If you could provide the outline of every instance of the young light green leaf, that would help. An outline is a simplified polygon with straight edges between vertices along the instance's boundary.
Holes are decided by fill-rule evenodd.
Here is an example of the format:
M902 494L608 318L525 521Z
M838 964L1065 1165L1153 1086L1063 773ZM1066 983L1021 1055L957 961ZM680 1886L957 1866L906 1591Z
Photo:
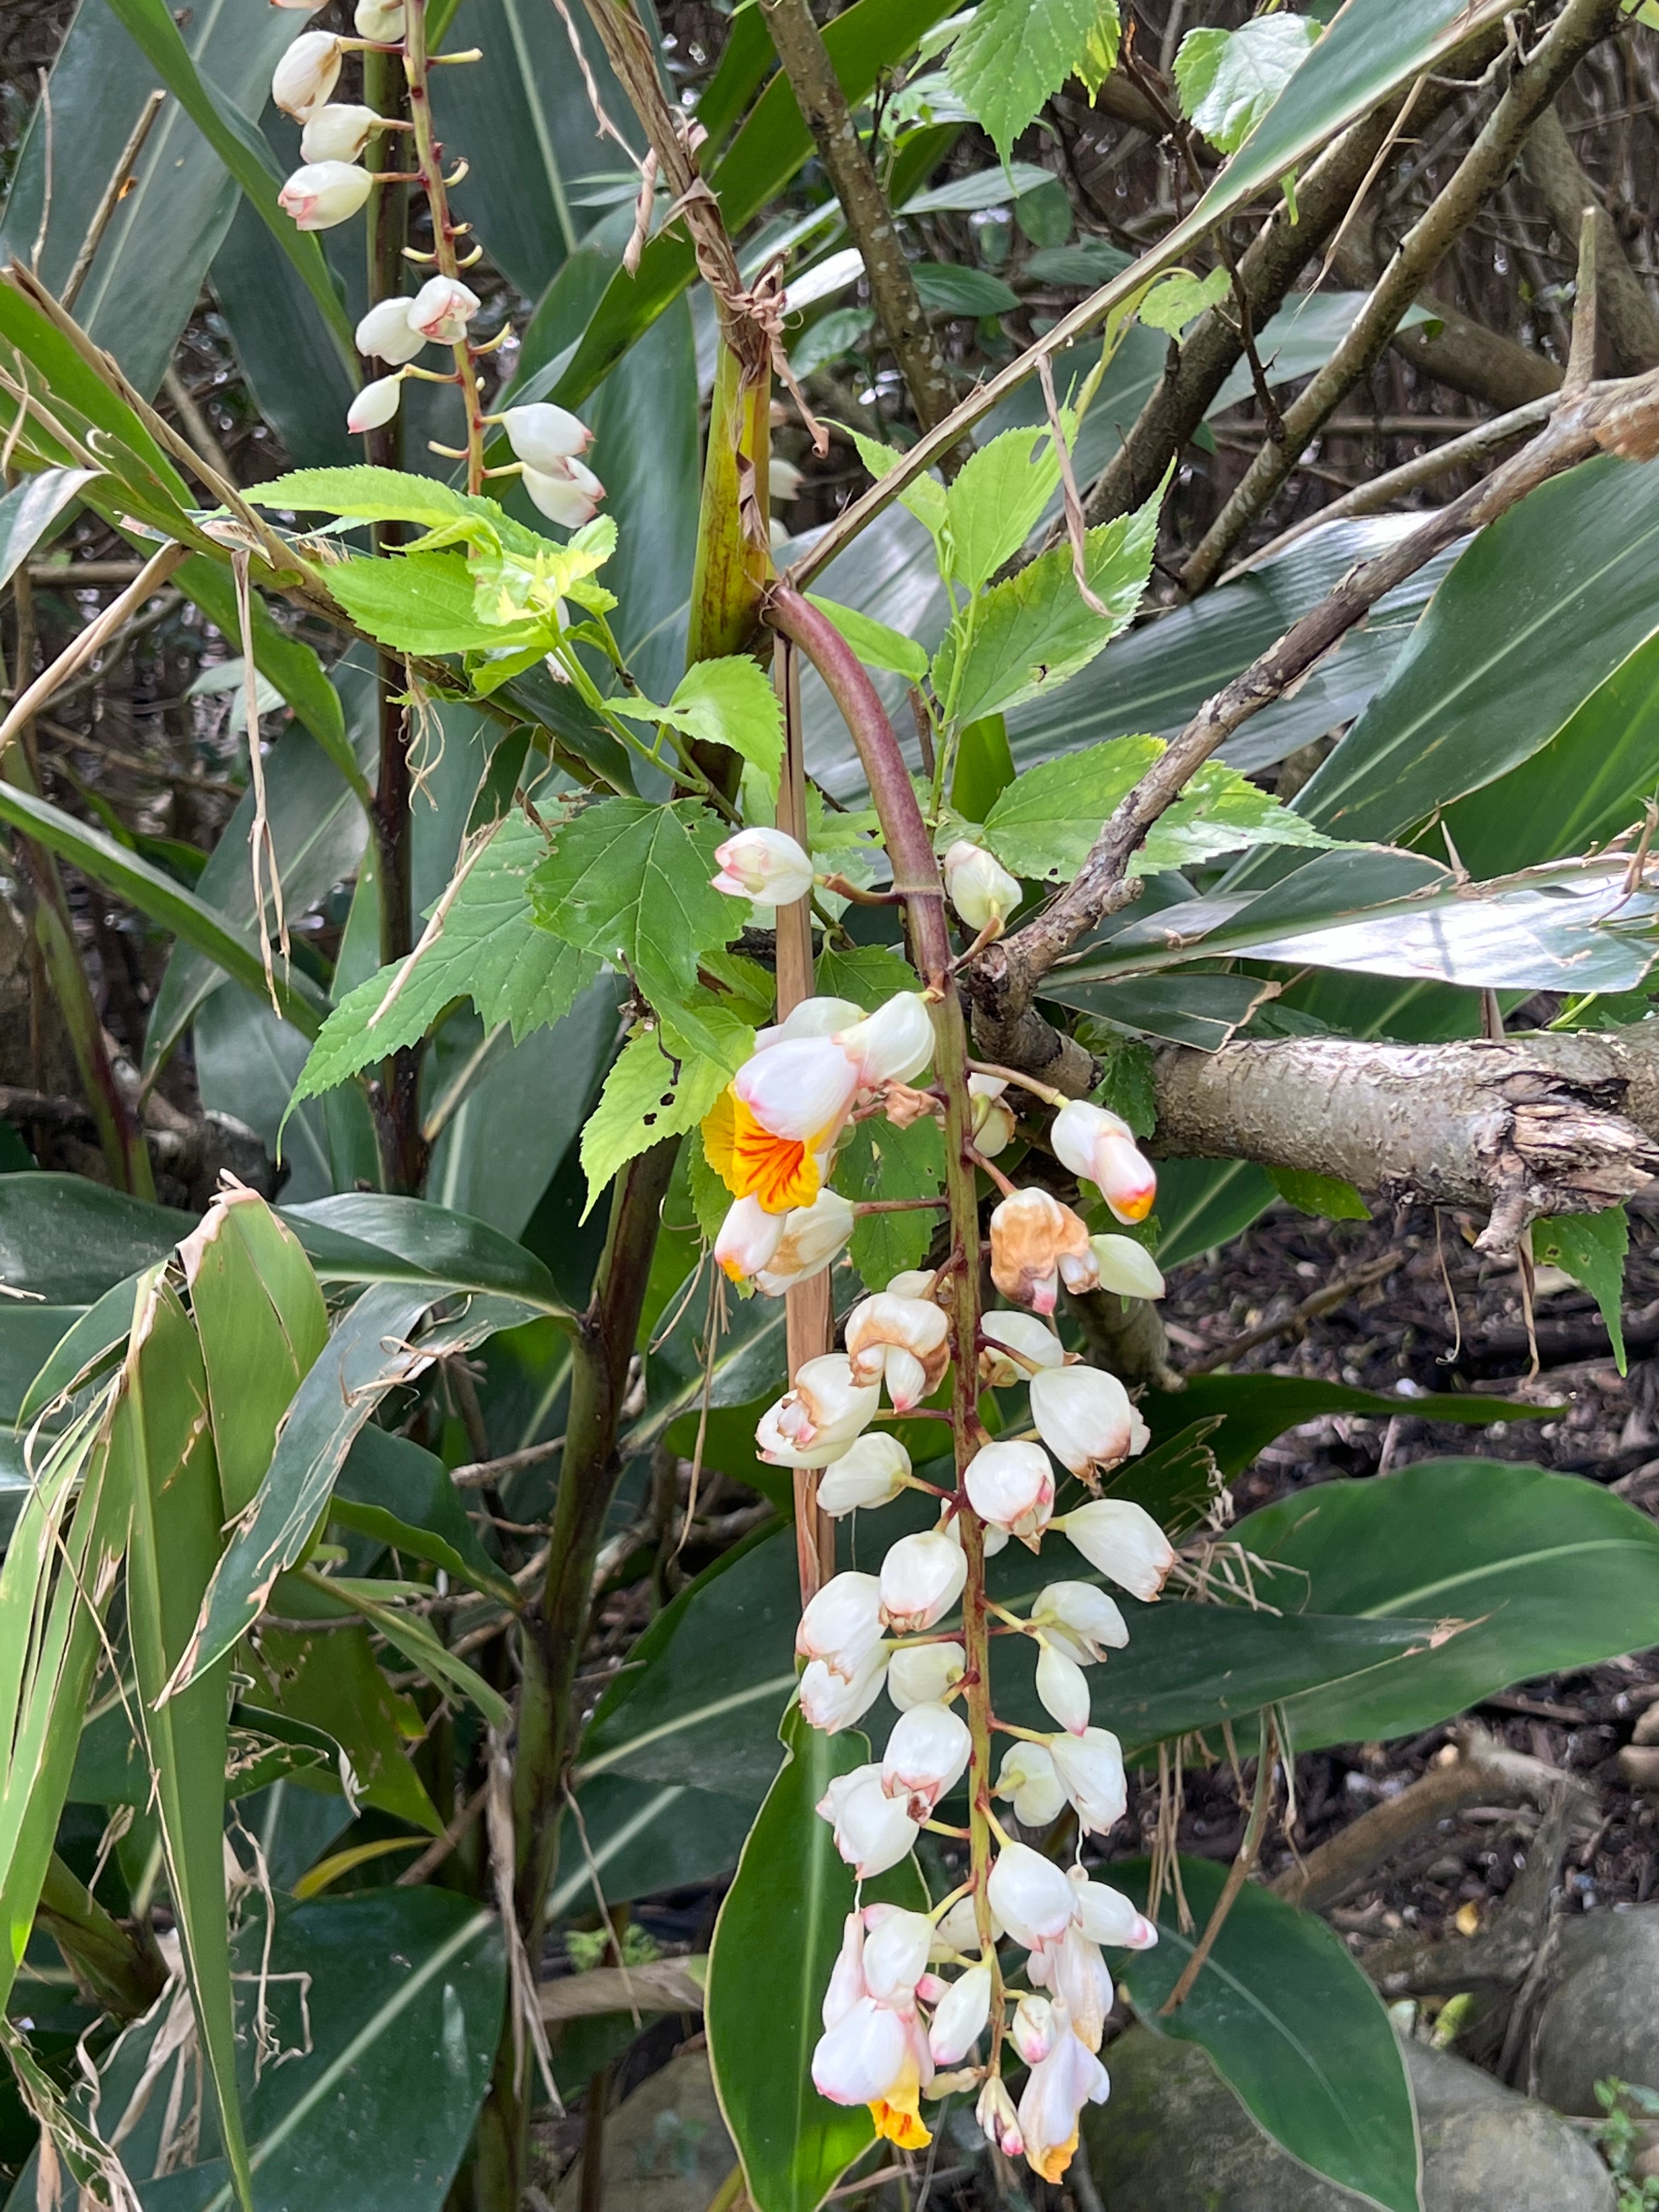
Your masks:
M1159 330L1179 340L1190 323L1228 295L1231 282L1224 266L1200 278L1183 269L1171 271L1154 283L1136 309L1139 320L1149 327Z
M1095 23L1074 70L1091 100L1096 100L1104 82L1116 65L1121 41L1121 22L1117 0L1100 0Z
M1270 1167L1265 1171L1281 1196L1299 1211L1312 1216L1330 1219L1370 1219L1371 1212L1355 1186L1340 1178Z
M547 853L543 835L517 811L504 819L461 884L434 938L404 962L380 969L348 994L328 1017L299 1077L289 1106L328 1090L427 1033L446 1006L471 996L488 1030L510 1024L514 1041L560 1019L597 974L597 962L560 948L537 923L526 890L532 872ZM390 1006L385 1002L401 975L402 986Z
M1322 26L1310 18L1281 12L1255 16L1235 31L1200 27L1187 33L1175 59L1174 72L1182 110L1196 129L1223 153L1235 153L1279 96L1320 36Z
M1186 787L1183 796L1158 821L1137 854L1138 870L1146 873L1185 866L1243 848L1260 845L1328 847L1332 842L1300 815L1282 805L1226 763L1211 761L1200 769Z
M598 1104L581 1133L580 1156L589 1189L584 1219L621 1166L666 1136L683 1134L701 1121L730 1079L730 1070L721 1061L700 1055L671 1055L662 1036L654 1030L632 1039L612 1066Z
M1007 867L1020 876L1060 881L1076 875L1107 817L1164 749L1162 740L1148 737L1121 738L1060 757L1024 773L1000 794L984 825L983 842Z
M1620 1376L1628 1371L1621 1314L1626 1261L1629 1245L1628 1224L1624 1206L1617 1206L1595 1214L1558 1217L1533 1223L1533 1257L1540 1263L1559 1267L1590 1292L1595 1299L1608 1331Z
M1006 164L1017 140L1049 99L1081 64L1095 69L1100 58L1094 45L1099 11L1097 0L982 0L951 48L946 69L952 88L980 120Z
M464 555L455 551L410 552L393 557L354 558L331 566L323 573L326 587L356 626L380 642L399 651L422 654L478 652L508 652L518 647L550 648L555 638L552 621L541 615L500 624L477 612L474 573Z
M927 677L928 653L918 642L860 611L816 595L808 594L811 603L830 618L860 660L867 665L896 672L919 684Z
M744 654L695 662L677 687L666 708L658 708L648 702L619 696L610 702L615 710L631 718L669 723L698 742L726 746L758 770L775 799L781 775L784 744L782 708L770 680L754 659Z
M696 955L736 934L738 908L712 885L720 825L699 803L688 799L663 804L620 798L589 805L558 834L554 852L535 870L529 883L538 922L568 944L626 969L655 1005L687 1000L696 981Z
M927 528L937 544L940 544L947 527L947 498L945 486L932 473L924 473L908 484L899 495L900 501ZM878 480L884 478L904 457L896 449L855 429L851 434L866 470Z
M433 530L472 521L483 529L489 526L487 510L501 513L493 501L473 499L434 478L374 465L297 470L254 487L246 495L255 504L279 510L317 510L343 519L371 521L400 520Z
M948 489L947 502L952 576L970 592L977 591L1023 544L1060 483L1058 459L1046 425L1024 426L997 435L973 454Z
M1075 587L1069 548L1059 545L978 599L970 630L967 609L957 616L935 658L932 681L937 697L951 697L956 719L966 723L1047 694L1090 663L1131 620L1146 586L1156 541L1162 486L1141 508L1086 532L1085 571L1091 591L1109 610L1104 622L1086 605Z

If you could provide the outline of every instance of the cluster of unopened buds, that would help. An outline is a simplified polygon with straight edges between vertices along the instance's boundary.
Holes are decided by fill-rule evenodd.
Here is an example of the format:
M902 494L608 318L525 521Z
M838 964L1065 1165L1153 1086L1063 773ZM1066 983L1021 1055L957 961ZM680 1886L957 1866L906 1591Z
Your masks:
M462 164L446 179L433 173L373 173L361 159L373 136L416 128L364 105L332 100L347 52L394 50L407 55L404 0L358 0L352 40L319 30L303 32L287 49L274 71L270 90L276 105L301 123L302 166L286 180L277 200L302 231L321 231L346 222L363 210L377 181L423 183L445 252L428 255L405 249L411 261L453 260L453 242L465 227L449 224L444 193L465 173ZM374 304L356 326L357 352L389 371L362 386L347 413L347 428L357 434L380 428L397 416L407 378L462 385L471 404L477 388L477 360L507 336L507 327L486 347L472 343L469 331L482 303L458 271L477 257L476 250L454 268L436 268L413 295L389 296ZM578 528L593 517L605 487L581 459L592 434L577 417L551 403L532 403L477 419L477 425L499 422L516 458L508 467L484 471L490 476L518 474L538 511L562 527ZM454 351L454 369L441 373L416 365L428 344L447 345ZM313 14L322 0L276 0L276 4Z

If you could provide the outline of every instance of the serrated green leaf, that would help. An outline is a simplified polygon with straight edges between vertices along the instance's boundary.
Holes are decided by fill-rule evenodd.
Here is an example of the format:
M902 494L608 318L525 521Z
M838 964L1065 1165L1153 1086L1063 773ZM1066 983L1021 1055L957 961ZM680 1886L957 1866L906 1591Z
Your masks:
M920 643L866 613L814 594L808 594L809 600L833 623L863 664L902 675L914 683L921 683L927 673L928 661L927 651Z
M1228 764L1212 760L1201 767L1186 787L1182 798L1162 816L1135 856L1139 872L1152 873L1205 860L1220 854L1260 845L1328 847L1332 842L1300 815L1282 805Z
M533 872L530 887L538 921L566 942L625 969L659 1008L690 999L698 953L724 945L737 928L738 905L711 887L721 826L698 802L685 799L661 805L616 798L587 806L558 834L554 852Z
M770 680L755 660L744 654L701 660L690 668L664 708L646 702L619 697L611 702L616 711L635 719L669 723L699 742L726 746L758 770L775 799L783 758L784 737L781 706Z
M1058 545L988 592L956 617L933 662L933 684L937 697L951 700L955 717L966 723L1045 695L1088 665L1133 618L1150 574L1163 491L1161 486L1141 508L1086 532L1085 571L1091 589L1109 611L1103 621L1085 605L1076 589L1069 547Z
M403 962L381 969L348 994L328 1017L302 1069L289 1107L325 1091L424 1035L447 1005L471 996L488 1030L510 1024L514 1041L560 1019L597 974L597 962L560 948L537 923L526 888L532 871L546 854L545 840L525 816L516 811L504 819L467 876L433 942ZM377 1022L374 1018L400 973L407 975L398 997Z
M1108 76L1116 65L1121 42L1121 22L1117 0L1100 0L1095 23L1074 70L1093 102ZM1054 242L1057 246L1063 244L1063 239ZM1068 228L1070 211L1067 206Z
M925 472L908 483L899 495L900 502L920 521L939 544L947 529L947 498L945 486L932 472ZM903 457L897 450L854 428L851 434L866 469L878 481L887 476Z
M1318 39L1322 26L1313 20L1282 11L1255 17L1234 31L1205 27L1188 31L1177 52L1173 70L1182 110L1194 125L1223 153L1233 154L1271 107Z
M1188 325L1206 310L1228 295L1231 283L1225 267L1218 268L1200 278L1184 270L1172 270L1155 282L1139 304L1136 313L1143 325L1163 331L1179 340Z
M851 1140L836 1160L836 1186L855 1203L860 1200L938 1197L943 1190L945 1172L943 1134L937 1121L927 1116L904 1129L873 1116L856 1125ZM895 1274L920 1267L944 1216L932 1208L860 1215L850 1243L851 1261L869 1290L882 1291Z
M329 567L324 574L327 588L355 624L379 641L401 652L426 654L489 651L506 653L516 647L550 647L556 635L551 618L543 617L504 624L484 619L476 610L475 577L466 557L459 552L431 551L377 558L355 557Z
M980 119L1005 164L1011 157L1015 141L1079 64L1092 64L1098 12L1097 0L982 0L951 49L946 69L952 88Z
M732 1201L729 1189L708 1161L700 1131L693 1129L687 1137L685 1157L688 1188L698 1228L705 1242L712 1246Z
M585 1218L621 1166L664 1138L685 1133L702 1120L730 1079L730 1070L719 1060L698 1055L671 1056L661 1034L653 1030L630 1041L612 1066L598 1103L581 1134L580 1157L589 1190Z
M952 576L971 592L979 590L1023 544L1060 485L1059 465L1052 439L1043 424L1005 431L974 453L949 488L946 497Z
M1101 1063L1101 1079L1092 1094L1093 1100L1125 1120L1136 1137L1148 1139L1156 1129L1157 1117L1153 1054L1150 1045L1103 1030L1089 1037L1090 1048Z
M826 948L819 956L815 966L814 989L818 994L848 1000L872 1012L898 993L916 989L916 975L899 953L884 946L856 945L849 948Z
M501 514L493 501L476 501L434 478L374 465L296 470L252 489L246 495L254 504L282 510L316 510L343 519L373 521L399 520L436 530L473 519L483 523L486 507Z
M1625 1209L1621 1205L1597 1213L1541 1219L1532 1224L1533 1252L1535 1261L1560 1267L1595 1297L1608 1331L1620 1376L1628 1371L1621 1315L1626 1261L1629 1245L1628 1224Z
M1023 877L1062 880L1073 876L1084 862L1105 819L1164 749L1161 739L1146 737L1116 739L1049 761L1024 773L999 796L984 826L983 842L1008 868Z
M1370 1210L1358 1191L1350 1183L1340 1178L1269 1167L1265 1172L1281 1196L1300 1211L1311 1216L1335 1220L1370 1218Z

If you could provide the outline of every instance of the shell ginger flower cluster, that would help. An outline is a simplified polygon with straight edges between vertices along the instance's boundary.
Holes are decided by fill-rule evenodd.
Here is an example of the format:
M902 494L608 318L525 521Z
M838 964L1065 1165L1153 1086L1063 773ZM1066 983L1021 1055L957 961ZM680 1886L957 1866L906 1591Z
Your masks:
M1149 1947L1158 1932L1128 1898L1035 1850L988 1809L993 1796L1019 1827L1042 1830L1071 1808L1080 1836L1104 1836L1125 1814L1127 1784L1118 1738L1092 1723L1088 1673L1129 1638L1124 1614L1103 1580L1147 1603L1158 1597L1175 1557L1152 1517L1131 1501L1085 1493L1148 1440L1146 1428L1116 1378L1075 1362L1040 1314L1020 1309L986 1313L978 1328L973 1388L1026 1386L1034 1435L981 1436L950 1495L918 1477L900 1440L875 1425L884 1407L902 1414L937 1389L951 1360L949 1270L902 1275L854 1307L843 1325L844 1350L805 1361L756 1431L763 1459L818 1470L818 1504L833 1517L888 1507L908 1489L939 1498L938 1521L896 1537L873 1571L836 1573L806 1605L797 1635L801 1711L810 1725L833 1735L860 1723L884 1692L895 1713L882 1754L836 1777L817 1808L860 1883L906 1859L924 1826L961 1837L939 1814L962 1782L994 1839L962 1888L927 1914L876 1904L848 1915L811 2067L817 2089L833 2102L867 2105L878 2133L904 2148L929 2142L924 2102L970 2090L986 2136L1049 2181L1064 2173L1077 2144L1082 2108L1109 2094L1098 2053L1114 1986L1102 1949ZM969 1562L1016 1540L1036 1553L1058 1534L1070 1556L1021 1614L989 1601ZM1013 1638L1033 1648L1036 1697L1053 1725L1039 1731L997 1721L984 1675L992 1641ZM1133 1244L1139 1267L1109 1252L1104 1267L1146 1296L1157 1270ZM1024 1990L1004 1984L996 1947L1004 1936L1028 1953ZM1009 2050L1029 2069L1018 2098L1001 2078ZM1060 1495L1073 1478L1086 1492L1073 1504ZM992 1729L1006 1745L992 1771Z

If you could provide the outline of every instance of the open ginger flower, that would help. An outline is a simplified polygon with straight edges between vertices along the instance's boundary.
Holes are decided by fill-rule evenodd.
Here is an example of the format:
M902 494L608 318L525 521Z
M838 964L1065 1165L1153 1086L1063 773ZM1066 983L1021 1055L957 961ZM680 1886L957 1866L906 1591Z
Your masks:
M1038 1187L1015 1191L994 1209L990 1222L991 1273L1000 1293L1043 1317L1055 1311L1061 1279L1069 1290L1080 1292L1097 1286L1098 1269L1085 1224L1075 1212Z
M761 1457L769 1463L799 1468L823 1468L842 1456L869 1425L879 1406L879 1387L858 1385L853 1379L849 1362L844 1354L829 1353L804 1362L796 1372L793 1387L763 1415L755 1432Z
M926 2148L932 2137L920 2117L920 2094L933 2083L933 2059L916 2008L915 1987L884 1977L880 1953L889 1928L880 1922L866 1936L865 1916L855 1911L848 1917L842 1950L822 2006L824 2033L814 2051L811 2067L813 2082L823 2097L842 2106L866 2104L878 2136L905 2149ZM905 1931L900 1929L898 1944L889 1944L896 1962ZM902 1914L903 1921L923 1920L921 1915Z
M861 1382L885 1381L893 1408L904 1413L923 1401L938 1385L949 1362L948 1318L942 1309L927 1299L896 1296L887 1291L866 1298L848 1315L844 1338L854 1379Z

